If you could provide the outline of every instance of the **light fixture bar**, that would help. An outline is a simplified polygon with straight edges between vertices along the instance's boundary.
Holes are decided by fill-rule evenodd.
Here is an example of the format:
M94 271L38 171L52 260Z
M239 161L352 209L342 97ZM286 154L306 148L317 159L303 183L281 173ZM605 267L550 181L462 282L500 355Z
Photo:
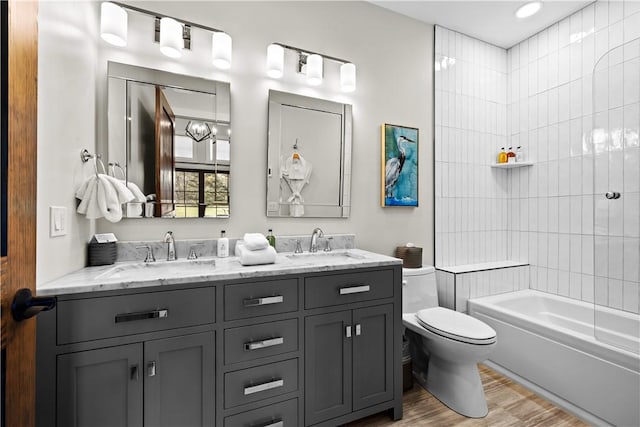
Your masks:
M294 51L307 56L314 54L319 55L326 59L343 64L350 63L353 61L346 60L339 58L308 50L309 49L304 49L292 46L277 42L273 42L272 44L278 45L286 49Z
M126 9L149 16L159 18L163 18L167 17L172 18L184 25L194 28L199 28L211 32L224 32L223 30L210 27L199 24L181 19L175 18L171 16L149 11L144 9L133 6L126 4L112 1L111 3L115 4L125 9Z

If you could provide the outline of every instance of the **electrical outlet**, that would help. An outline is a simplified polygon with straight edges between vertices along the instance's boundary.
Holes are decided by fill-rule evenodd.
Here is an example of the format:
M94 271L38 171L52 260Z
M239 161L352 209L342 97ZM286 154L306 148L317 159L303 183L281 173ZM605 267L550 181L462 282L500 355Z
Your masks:
M50 236L53 237L62 236L67 234L67 207L50 206Z

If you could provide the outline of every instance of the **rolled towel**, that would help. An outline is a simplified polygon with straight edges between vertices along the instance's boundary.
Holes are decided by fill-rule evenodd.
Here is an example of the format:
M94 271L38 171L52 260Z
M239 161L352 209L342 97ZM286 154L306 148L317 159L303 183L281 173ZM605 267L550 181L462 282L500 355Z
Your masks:
M243 239L245 248L251 251L261 250L267 248L269 244L266 238L263 234L259 233L245 233Z
M277 254L274 248L270 246L260 250L256 250L252 251L246 248L244 244L238 241L235 248L236 254L239 258L241 264L246 266L251 265L271 264L275 262Z

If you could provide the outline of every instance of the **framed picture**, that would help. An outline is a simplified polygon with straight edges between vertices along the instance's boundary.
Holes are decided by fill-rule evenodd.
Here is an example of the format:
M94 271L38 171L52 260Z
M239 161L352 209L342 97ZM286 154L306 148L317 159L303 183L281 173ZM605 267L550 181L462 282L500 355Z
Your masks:
M382 207L395 206L403 206L418 207L418 162L419 132L417 128L408 127L389 124L383 124L382 130L381 193L381 203Z

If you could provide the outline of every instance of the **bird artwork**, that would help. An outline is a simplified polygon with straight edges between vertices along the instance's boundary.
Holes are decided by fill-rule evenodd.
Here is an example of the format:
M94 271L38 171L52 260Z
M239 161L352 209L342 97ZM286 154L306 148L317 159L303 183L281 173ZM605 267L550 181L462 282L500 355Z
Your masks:
M384 140L385 163L384 170L384 206L417 206L417 129L385 125Z

